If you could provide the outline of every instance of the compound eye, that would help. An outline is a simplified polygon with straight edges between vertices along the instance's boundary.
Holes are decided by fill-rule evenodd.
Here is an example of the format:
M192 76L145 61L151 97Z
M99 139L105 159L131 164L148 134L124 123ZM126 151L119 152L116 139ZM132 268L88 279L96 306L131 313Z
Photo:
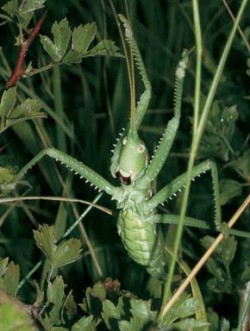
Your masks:
M125 146L126 145L128 140L127 137L124 137L123 141L122 139L122 144Z
M137 149L138 152L140 153L144 153L146 148L144 144L140 144Z

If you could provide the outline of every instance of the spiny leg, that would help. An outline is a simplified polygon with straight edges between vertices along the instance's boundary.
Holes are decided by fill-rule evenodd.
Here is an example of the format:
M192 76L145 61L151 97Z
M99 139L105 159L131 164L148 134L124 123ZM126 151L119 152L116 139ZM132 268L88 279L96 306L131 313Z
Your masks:
M112 185L105 179L97 173L82 163L78 161L72 157L56 149L52 148L48 148L43 150L39 153L20 170L12 183L4 184L2 185L9 185L9 189L14 189L16 186L25 175L28 170L30 169L46 155L66 166L68 168L78 174L87 181L88 181L97 188L104 191L109 195L116 196L120 194L121 189L117 188ZM8 187L4 187L5 189Z
M163 136L161 139L153 157L144 174L141 178L139 178L136 184L137 189L149 187L150 183L156 178L167 158L173 143L179 126L179 122L181 113L181 105L182 99L183 85L187 63L187 53L188 52L184 51L181 60L178 65L176 70L175 87L174 110L174 116L168 123L167 127Z
M154 223L170 224L177 225L179 221L179 215L169 214L156 214L153 220ZM186 216L185 217L185 226L193 227L203 229L211 229L211 228L205 221L198 219Z
M176 225L178 224L180 220L180 216L179 215L169 214L156 214L153 220L154 223L158 223L172 225L170 224ZM193 227L205 230L215 230L203 220L198 219L186 216L185 217L185 223L184 221L185 226ZM250 235L248 232L240 230L234 229L229 229L226 224L222 224L220 229L216 231L218 231L224 233L226 235L230 234L238 237L250 239Z
M220 230L221 224L221 213L219 201L220 201L219 197L219 193L218 174L216 165L211 160L207 160L194 167L192 173L192 179L194 179L207 171L211 171L213 187L214 196L215 212L215 224L217 229ZM165 202L169 198L176 195L176 193L182 189L185 185L186 181L186 172L179 176L166 186L164 187L158 192L148 201L144 203L144 209L146 213L155 208L160 204Z

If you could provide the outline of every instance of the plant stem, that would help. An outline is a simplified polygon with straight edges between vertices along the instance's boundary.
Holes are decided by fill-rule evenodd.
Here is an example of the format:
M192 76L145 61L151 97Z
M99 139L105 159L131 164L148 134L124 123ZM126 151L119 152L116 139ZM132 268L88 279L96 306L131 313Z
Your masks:
M248 0L243 0L236 18L232 29L225 46L220 60L214 77L202 112L201 117L196 130L195 124L193 128L193 137L190 154L187 173L187 177L180 215L180 221L178 225L173 253L173 257L170 266L168 279L164 289L163 305L167 302L171 292L171 285L172 281L177 257L180 245L184 223L184 219L186 214L191 183L191 175L199 145L205 126L208 115L223 72L226 60L243 13L246 7ZM193 8L195 29L196 43L198 52L197 55L197 66L202 64L199 58L201 56L200 22L197 17L199 16L197 0L193 0ZM164 308L163 306L159 316L160 322L181 293L184 291L185 287L180 287L184 289L178 292L178 297L176 293ZM196 75L195 98L199 97L198 86L200 86L200 69L196 69ZM194 116L197 116L199 109L195 107L194 112ZM200 100L195 100L195 105L199 106ZM221 241L223 239L222 235Z

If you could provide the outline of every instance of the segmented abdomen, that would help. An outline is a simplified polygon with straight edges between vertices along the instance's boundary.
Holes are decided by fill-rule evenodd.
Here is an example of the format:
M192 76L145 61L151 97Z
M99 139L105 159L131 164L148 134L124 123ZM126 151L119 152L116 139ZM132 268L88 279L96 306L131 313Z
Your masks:
M121 211L119 216L118 223L118 232L121 237L123 243L128 252L129 256L136 262L141 265L145 266L150 274L155 277L160 279L165 278L165 271L164 267L165 263L164 244L161 234L157 232L156 225L150 221L146 221L140 217L140 215L131 209L126 209Z

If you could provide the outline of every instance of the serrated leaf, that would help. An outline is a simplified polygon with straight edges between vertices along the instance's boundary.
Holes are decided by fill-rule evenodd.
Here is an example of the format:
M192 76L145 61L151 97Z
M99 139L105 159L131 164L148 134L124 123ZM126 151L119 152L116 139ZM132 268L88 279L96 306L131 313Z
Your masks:
M95 56L100 55L105 56L109 55L110 56L117 56L121 57L122 56L120 52L119 53L119 49L112 40L102 40L102 41L97 44L97 45L87 52L86 56Z
M250 149L249 149L245 151L244 151L243 155L239 157L235 160L230 162L228 165L228 166L232 168L247 182L249 182L250 180Z
M106 299L107 295L107 290L104 285L103 282L99 281L100 282L95 283L92 289L93 294L97 297L101 299L99 300L103 300Z
M40 38L42 44L44 49L49 55L52 59L53 61L57 62L61 61L67 50L69 43L69 42L71 35L71 31L69 27L68 22L66 18L64 18L58 23L56 22L53 24L51 32L52 32L54 38L53 42L49 37L41 35Z
M113 330L118 329L118 321L119 321L121 317L118 311L116 305L115 307L114 303L109 300L105 300L103 303L103 311L102 316L109 330Z
M65 241L59 245L54 253L53 264L53 268L58 268L73 262L80 258L81 250L81 242L80 240L71 238L71 239Z
M8 194L14 189L15 185L13 182L16 176L16 171L12 168L8 168L0 167L0 195L4 195ZM0 131L1 133L1 129Z
M85 54L88 49L90 44L93 40L95 36L96 32L96 24L94 23L90 23L85 25L81 25L77 27L73 30L72 41L72 49L78 52L82 55Z
M54 228L53 226L43 225L39 225L38 230L34 230L33 232L34 234L34 238L38 247L41 249L48 259L52 265L53 261L54 254L56 250Z
M206 123L205 131L200 144L199 151L201 157L216 157L221 159L228 162L230 149L230 144L235 128L235 124L238 117L238 112L236 106L227 107L227 108L222 109L216 100L213 104Z
M8 1L5 5L3 5L1 9L8 13L11 17L16 16L18 15L19 11L18 1L16 0L10 0L12 1Z
M44 7L45 0L23 0L20 6L20 15L26 14L42 8Z
M14 87L7 90L5 90L3 94L1 99L0 110L0 116L3 117L7 117L9 113L10 113L14 106L16 101L16 87Z
M123 320L124 321L119 321L119 330L122 331L130 331L132 330L137 331L133 329L131 327L131 322Z
M0 127L0 133L2 132L11 126L21 121L38 118L45 117L44 113L40 111L41 105L39 101L35 99L27 99L20 104L15 107L14 106L16 98L16 87L8 90L4 93L1 101L0 110L0 120L1 118Z
M164 326L172 325L174 322L180 318L186 318L195 314L200 305L198 300L195 298L188 298L186 294L183 294L178 300L172 307L169 311L167 315L166 314L163 323Z
M216 263L215 259L211 258L210 257L206 263L206 267L211 274L215 277L217 281L222 282L226 279L224 277L225 275L225 274L221 267L217 265L219 264L217 263Z
M41 110L41 103L36 99L31 99L29 98L27 99L19 105L13 109L13 111L11 114L11 119L16 119L21 117L21 116L25 117L36 116L43 113L39 112L40 108Z
M44 7L45 0L23 0L19 8L19 13L18 17L20 20L21 24L24 29L26 29L30 22L33 16L35 10L37 10Z
M77 314L77 305L75 301L74 297L72 293L72 291L70 291L67 296L65 300L64 305L67 311L67 313L70 317L71 318L75 318L75 317Z
M48 287L47 294L48 302L53 304L51 311L49 312L49 316L50 322L52 325L61 323L60 322L60 312L62 308L62 305L64 297L64 284L63 280L61 276L57 276L53 283L49 282Z
M144 302L146 301L132 299L130 303L131 305L131 312L133 316L137 317L142 320L145 321L151 318L150 308L151 302Z
M12 262L11 261L8 265L6 270L4 274L0 279L0 288L13 297L16 297L17 289L19 281L20 275L20 267Z
M230 179L223 179L225 180L221 180L219 185L220 187L220 202L221 206L225 205L226 204L233 198L241 195L243 186L242 184L234 180Z
M92 315L91 315L87 317L83 317L75 323L74 324L72 327L71 331L83 331L81 330L88 331L95 331L98 324L98 322L94 321Z
M68 47L70 38L71 36L71 30L70 30L68 22L66 18L63 18L59 23L55 22L52 27L52 33L54 37L54 46L55 44L57 51L58 49L59 60L64 56Z
M132 319L131 317L129 321L120 321L118 322L119 326L119 330L124 331L132 330L137 331L139 331L145 328L150 322L155 320L157 312L156 311L152 311L150 307L151 305L151 301L146 301L134 299L130 300Z
M229 267L234 257L237 247L237 241L231 236L225 238L224 239L220 245L216 247L214 258L215 256L216 260L222 262L225 267ZM214 238L210 237L211 236L207 236L203 238L202 238L201 242L204 248L208 249L214 241Z
M237 242L233 236L225 237L221 244L217 247L215 252L217 257L219 261L221 261L226 268L228 268L234 258L237 248Z
M65 56L63 59L63 63L68 64L77 63L81 63L82 59L82 58L81 54L74 50L70 50Z
M40 35L40 40L42 44L44 49L52 59L53 61L58 62L60 61L61 57L60 51L55 45L50 38L46 36Z
M63 276L57 276L53 282L49 282L47 292L47 298L49 302L54 304L56 305L59 303L61 303L64 296L64 283L62 277Z
M27 311L11 304L7 303L5 304L1 304L0 307L0 330L17 331L35 331L37 330L33 324L33 322Z
M100 316L100 315L102 311L102 301L95 293L92 288L88 287L86 290L85 295L86 301L86 305L82 305L82 309L85 310L87 304L89 314L90 313L94 315L95 316Z

